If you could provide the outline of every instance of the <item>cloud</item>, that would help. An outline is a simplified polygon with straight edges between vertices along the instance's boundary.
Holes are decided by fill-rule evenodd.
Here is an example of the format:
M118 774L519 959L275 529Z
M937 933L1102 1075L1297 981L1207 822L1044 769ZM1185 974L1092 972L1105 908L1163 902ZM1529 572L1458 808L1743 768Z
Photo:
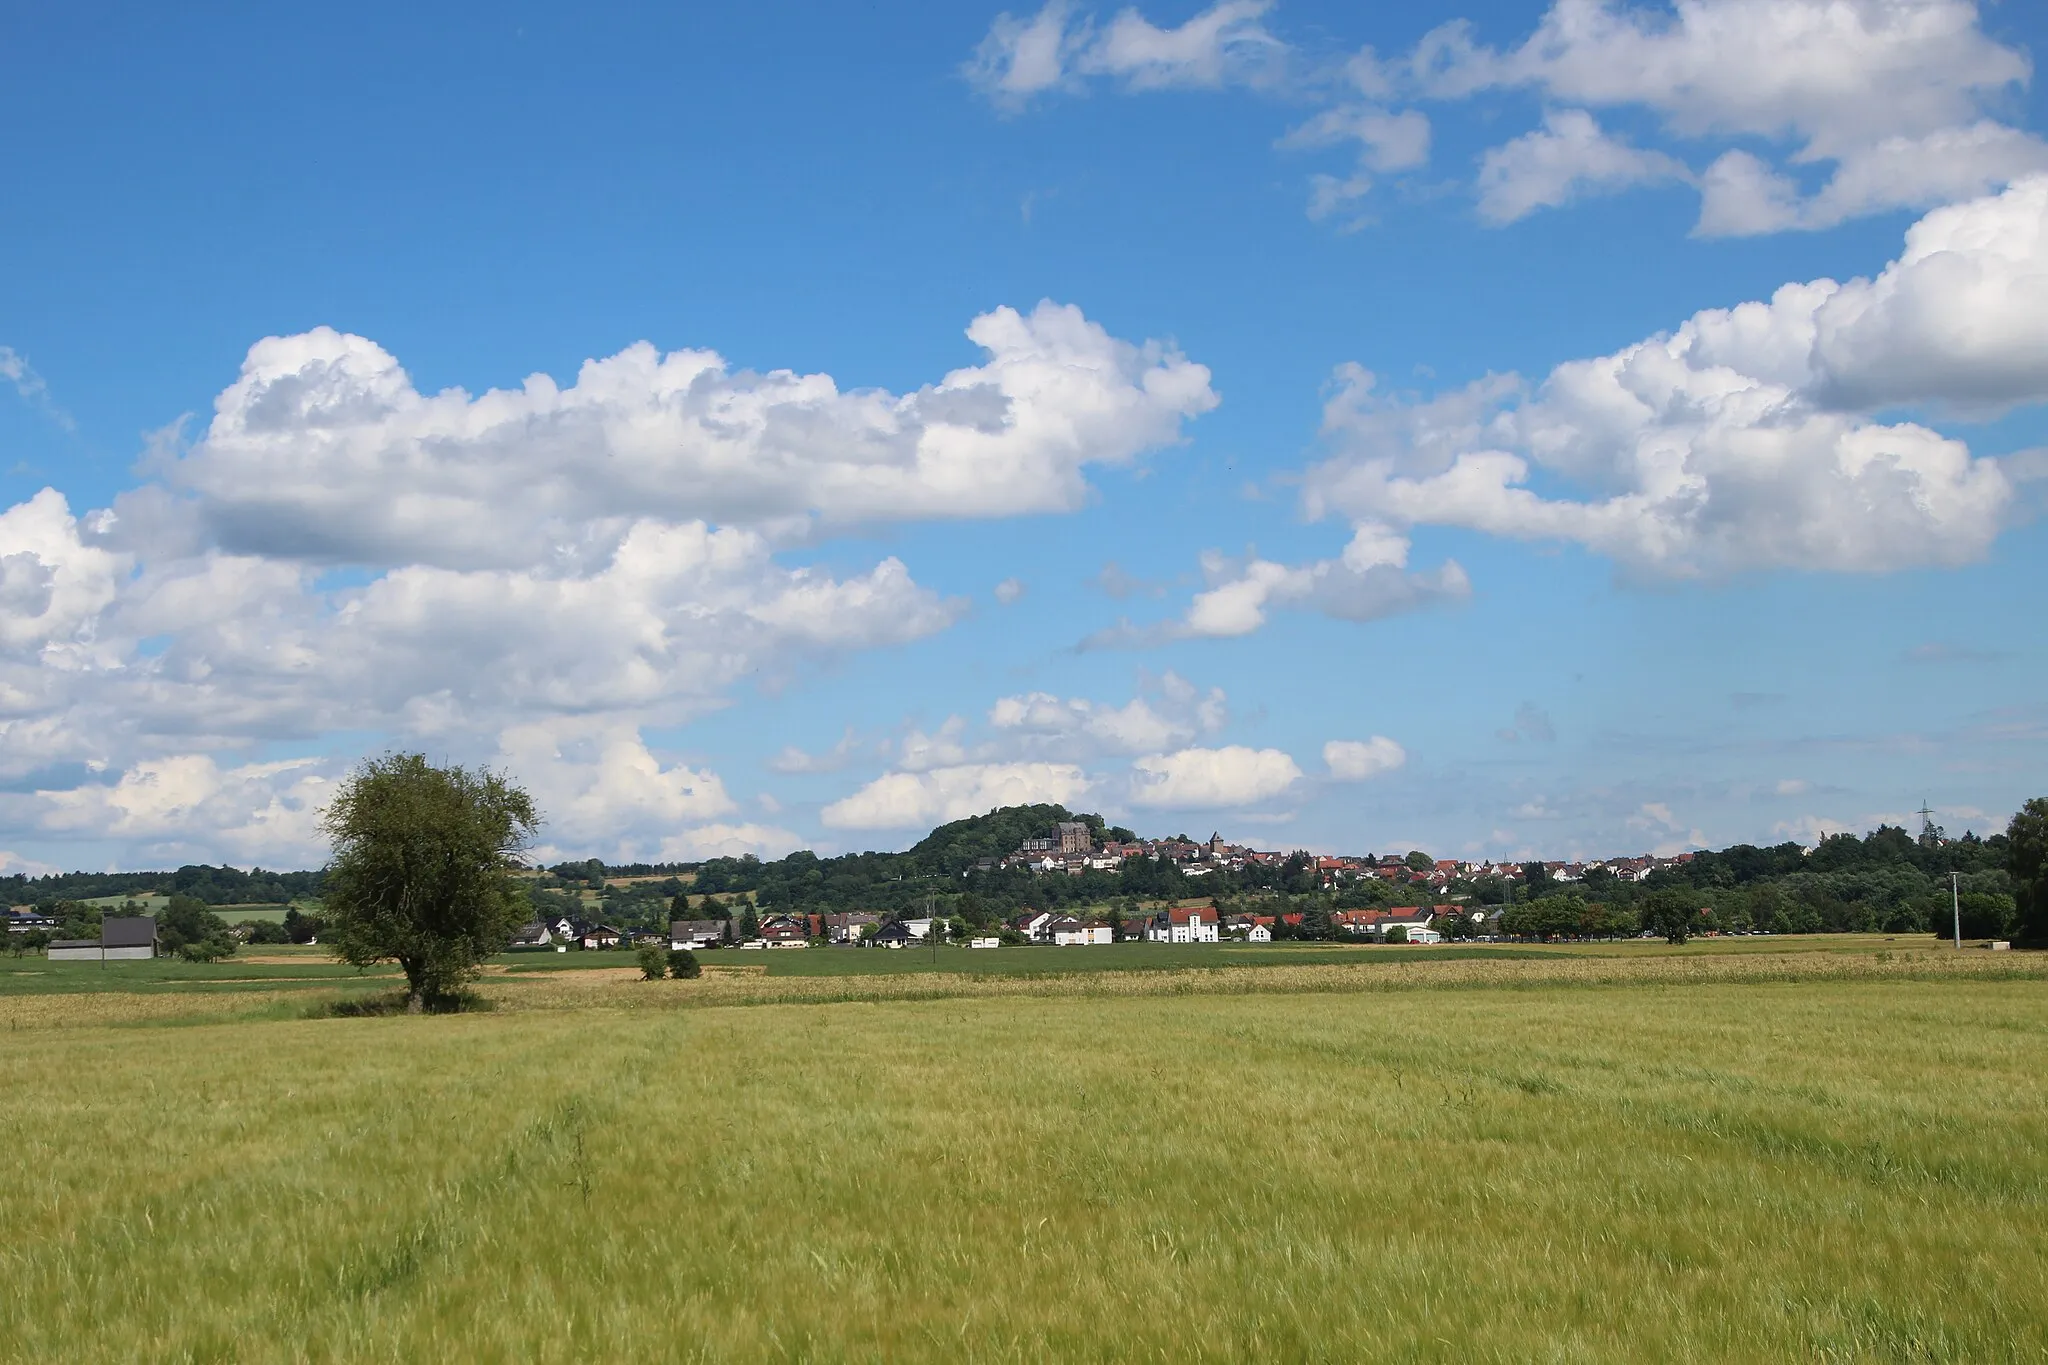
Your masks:
M1308 472L1304 496L1310 514L1468 527L1501 536L1576 542L1641 572L1662 576L1716 576L1771 566L1859 572L1978 560L2013 516L2014 486L1996 459L1973 458L1964 444L1914 422L1878 423L1867 413L1922 402L1984 410L2048 397L2048 311L2046 307L2048 176L1994 196L1932 212L1909 232L1906 252L1875 279L1787 284L1768 301L1697 313L1677 329L1604 356L1560 365L1533 391L1513 376L1494 376L1426 403L1381 397L1369 372L1342 367L1324 429L1341 454ZM1528 486L1539 470L1547 483L1585 485L1592 498L1546 497Z
M1081 649L1142 648L1190 638L1229 638L1250 634L1266 624L1274 608L1308 609L1336 619L1360 623L1463 601L1470 596L1470 582L1461 566L1451 559L1431 570L1407 571L1408 539L1375 522L1360 522L1341 556L1294 565L1263 559L1254 553L1238 559L1209 550L1200 557L1205 588L1193 597L1183 619L1142 626L1123 620L1082 640Z
M1342 556L1293 566L1252 557L1237 562L1211 552L1203 557L1203 573L1210 586L1192 600L1183 624L1185 635L1200 637L1230 637L1251 633L1265 623L1271 606L1302 606L1342 620L1362 623L1462 599L1469 595L1469 581L1457 561L1448 561L1434 570L1412 573L1405 571L1408 541L1368 522L1357 527Z
M1106 561L1099 573L1091 581L1107 595L1114 599L1122 599L1137 595L1156 597L1165 595L1165 585L1134 577L1123 570L1116 561Z
M985 733L973 734L963 717L950 717L934 736L915 731L902 743L893 769L825 808L825 825L844 829L925 827L1006 804L1093 801L1103 807L1209 808L1255 802L1287 790L1302 774L1292 758L1276 750L1199 747L1199 741L1223 730L1229 722L1228 702L1221 688L1201 688L1172 672L1141 676L1138 695L1121 704L1035 691L998 697L988 708ZM1371 762L1386 764L1391 741L1376 739L1365 745ZM1341 748L1339 763L1353 757L1349 748Z
M877 778L850 795L823 808L820 819L827 828L849 830L926 828L1009 805L1044 803L1073 804L1088 795L1094 783L1080 767L1070 764L1020 762L960 765L917 772L892 772Z
M223 768L206 754L181 754L138 762L110 785L86 785L71 790L38 792L41 830L125 841L167 855L194 848L217 849L239 862L302 865L318 862L325 847L318 816L333 792L333 777L319 760L300 759Z
M1511 223L1541 208L1557 207L1590 194L1608 194L1641 184L1691 179L1683 163L1663 153L1633 147L1604 133L1590 114L1580 110L1554 110L1546 113L1544 129L1523 135L1484 154L1477 183L1480 217L1494 224Z
M58 426L67 431L75 430L75 421L66 411L56 405L50 394L46 381L28 362L26 358L9 346L0 345L0 378L12 384L21 399L41 412Z
M1405 751L1397 742L1382 736L1374 736L1365 741L1332 740L1325 743L1322 753L1325 765L1334 780L1351 782L1367 780L1404 766L1407 756Z
M1086 30L1070 36L1067 25L1068 6L1059 0L1051 0L1035 16L1022 20L1006 12L999 14L962 73L988 97L1000 105L1016 108L1033 96L1069 84L1068 64Z
M1902 656L1904 661L1915 663L1950 663L1983 664L2003 662L2013 657L2009 652L1972 648L1945 642L1926 642L1907 649Z
M971 604L933 594L894 556L844 569L784 563L784 553L882 522L1058 510L1085 500L1089 466L1123 463L1178 439L1183 419L1215 405L1206 370L1163 345L1116 340L1074 308L985 312L967 330L984 358L905 394L842 390L827 376L733 371L712 351L659 352L644 344L586 364L567 386L540 375L509 391L420 393L395 357L367 339L327 329L258 341L189 448L176 425L152 439L147 482L81 515L51 489L0 513L0 777L101 770L124 777L48 796L29 818L42 834L212 855L290 843L232 813L262 745L320 743L419 745L458 761L490 761L501 752L535 768L570 837L650 850L680 829L709 829L733 805L713 776L655 758L640 736L718 711L738 685L770 690L846 654L905 645L948 628ZM213 794L143 819L158 795L205 788Z
M1129 801L1137 807L1170 809L1212 809L1258 804L1287 792L1302 776L1301 769L1284 751L1232 745L1220 748L1192 748L1140 758L1134 763Z
M602 717L555 717L511 726L501 734L493 767L509 772L531 792L547 819L546 834L551 842L578 848L644 846L680 825L730 814L737 808L717 774L680 765L663 766L630 723Z
M688 862L720 857L740 857L750 854L763 858L776 858L802 847L799 837L783 828L752 823L735 824L715 822L687 829L663 839L653 860L665 862Z
M1995 412L2017 403L2048 400L2048 174L2023 180L1999 195L1935 210L1907 230L1904 252L1873 280L1855 279L1829 292L1821 281L1809 323L1802 315L1805 300L1788 301L1779 331L1811 330L1813 387L1826 402L1842 408L1869 408L1930 401L1966 411Z
M950 715L932 734L916 728L911 728L897 746L897 767L911 771L919 771L945 766L955 766L965 763L970 756L963 742L966 725L964 718Z
M1125 9L1100 28L1088 16L1075 16L1065 0L1052 0L1035 15L1023 20L1006 12L998 16L963 71L968 80L999 106L1014 109L1046 91L1077 88L1089 77L1113 80L1134 91L1263 83L1272 79L1287 49L1260 24L1272 0L1222 0L1174 28L1156 26L1133 9Z
M1670 15L1605 0L1557 0L1522 45L1502 52L1475 43L1465 21L1444 25L1422 39L1409 61L1411 76L1430 98L1462 100L1488 90L1526 87L1563 106L1643 110L1658 120L1667 136L1685 142L1743 139L1791 145L1785 161L1794 168L1833 167L1822 187L1806 195L1794 178L1745 148L1728 151L1701 175L1701 232L1714 236L1828 227L1856 216L1978 195L2048 165L2048 143L1985 116L2031 73L2025 55L1984 35L1972 0L1897 0L1862 4L1840 0L1681 0ZM1619 161L1603 189L1646 179L1691 178L1676 160L1658 153L1654 163ZM1534 148L1524 138L1488 154L1526 160ZM1507 201L1528 208L1567 201L1567 194ZM1500 222L1520 214L1494 212Z
M1818 845L1824 838L1834 835L1860 833L1859 827L1828 817L1807 815L1788 821L1781 821L1773 824L1773 834L1783 839L1788 839L1809 847Z
M1006 606L1014 604L1026 595L1027 587L1019 578L1010 577L997 584L993 590L993 595L999 603Z
M1531 702L1525 701L1518 707L1513 725L1496 732L1498 738L1512 742L1526 739L1532 742L1544 743L1555 742L1556 732L1548 713L1537 707Z
M1219 687L1203 692L1170 671L1151 686L1152 698L1140 696L1121 706L1037 692L1001 698L990 708L989 721L994 728L1023 738L1065 743L1076 756L1090 752L1151 754L1219 730L1227 720L1226 697Z
M794 745L787 745L768 761L767 766L778 773L791 774L807 774L835 772L847 766L857 754L859 742L852 728L848 727L840 739L829 749L817 754L811 754Z
M1499 224L1586 197L1659 181L1692 184L1702 196L1696 233L1711 236L1822 229L1866 214L1934 205L1983 194L2048 166L2048 142L1997 117L2032 75L2027 54L1986 35L1974 0L1678 0L1670 7L1613 0L1556 0L1522 41L1502 49L1481 44L1467 19L1440 25L1399 58L1383 59L1368 47L1341 61L1306 56L1266 28L1263 3L1218 3L1178 28L1162 28L1127 8L1105 29L1056 0L1028 21L1001 15L967 67L970 78L997 104L1015 110L1043 93L1082 91L1091 78L1112 79L1128 90L1171 87L1268 87L1317 110L1279 142L1286 147L1355 147L1352 169L1311 174L1310 216L1355 229L1375 176L1423 167L1429 155L1429 121L1417 103L1464 103L1508 92L1533 94L1547 106L1543 125L1483 153L1476 185L1481 218ZM1666 148L1636 147L1601 130L1596 110L1652 126Z
M1628 828L1644 832L1653 837L1662 836L1652 849L1653 856L1666 857L1707 846L1705 834L1696 827L1687 831L1666 803L1648 802L1641 805L1636 814L1629 816L1624 822Z
M0 876L17 876L36 877L58 874L62 869L56 865L44 863L0 848Z
M39 661L55 667L82 666L92 659L96 620L114 599L125 565L121 557L81 539L80 526L62 495L47 487L27 501L0 512L0 654Z
M1320 221L1336 216L1364 198L1375 185L1374 176L1417 169L1428 163L1432 130L1428 117L1415 109L1392 111L1376 104L1346 103L1327 109L1287 134L1280 142L1285 147L1353 146L1356 150L1356 168L1344 176L1319 173L1312 175L1308 217Z
M966 332L988 358L910 394L841 390L828 375L734 372L712 351L659 352L646 342L585 365L567 388L539 374L514 391L419 393L395 358L371 341L324 328L256 343L199 442L161 471L172 488L192 496L210 533L227 551L358 564L480 568L601 559L637 521L702 521L789 537L813 521L834 525L1071 510L1084 500L1086 466L1121 463L1178 439L1182 421L1216 406L1207 369L1160 345L1120 342L1073 308L1043 302L1028 315L1003 307L977 317Z

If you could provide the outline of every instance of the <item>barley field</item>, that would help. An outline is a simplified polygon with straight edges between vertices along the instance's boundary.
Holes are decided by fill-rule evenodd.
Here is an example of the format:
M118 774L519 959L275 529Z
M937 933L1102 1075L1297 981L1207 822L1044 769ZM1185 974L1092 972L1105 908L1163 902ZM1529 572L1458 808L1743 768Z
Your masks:
M728 969L695 982L637 982L624 969L487 977L491 1013L427 1018L307 1018L329 981L0 997L0 1359L41 1361L830 1360L2034 1361L2048 1356L2048 973L2035 955L1862 953L1370 963L1034 976L815 978Z

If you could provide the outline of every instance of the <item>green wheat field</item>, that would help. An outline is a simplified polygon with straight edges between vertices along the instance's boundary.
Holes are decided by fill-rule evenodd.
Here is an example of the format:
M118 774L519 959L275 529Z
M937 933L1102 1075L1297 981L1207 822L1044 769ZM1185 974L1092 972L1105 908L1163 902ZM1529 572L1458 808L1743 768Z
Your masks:
M299 954L218 966L0 964L0 1359L47 1361L1301 1360L1306 1361L2040 1361L2048 1356L2048 970L2043 958L1841 939L1755 949L1421 957L1385 950L1244 959L1127 955L1111 969L972 970L960 949L920 972L821 951L798 972L713 953L701 981L639 982L620 956L484 978L490 1012L431 1018L315 1018L337 995L390 987Z

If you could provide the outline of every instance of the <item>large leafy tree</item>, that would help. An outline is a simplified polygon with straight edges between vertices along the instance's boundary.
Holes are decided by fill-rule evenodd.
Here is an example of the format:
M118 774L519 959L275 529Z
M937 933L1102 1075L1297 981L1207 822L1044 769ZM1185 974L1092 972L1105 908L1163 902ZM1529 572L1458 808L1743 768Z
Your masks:
M2008 825L2008 870L2013 883L2020 937L2025 943L2048 944L2048 797L2029 800Z
M323 816L334 854L324 877L325 942L338 957L356 966L394 960L406 974L410 1012L447 1002L490 954L502 950L525 909L511 872L541 822L530 796L494 772L431 765L422 754L400 753L366 761L348 778Z
M163 952L196 961L213 961L234 955L237 945L224 919L210 911L206 903L194 897L174 893L157 917L158 945Z
M1698 923L1697 895L1674 888L1668 888L1656 892L1647 899L1642 908L1642 926L1662 935L1672 944L1683 944Z

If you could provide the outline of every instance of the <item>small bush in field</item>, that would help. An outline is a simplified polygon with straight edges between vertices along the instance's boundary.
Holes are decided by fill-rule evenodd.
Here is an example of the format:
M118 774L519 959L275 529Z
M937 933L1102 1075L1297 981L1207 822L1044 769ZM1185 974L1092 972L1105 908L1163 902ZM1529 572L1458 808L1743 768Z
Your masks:
M667 955L667 963L669 974L675 979L695 979L701 976L702 969L694 952L688 948L671 948Z
M666 975L668 964L661 948L656 945L650 944L638 948L637 961L644 978L648 980L660 980Z

